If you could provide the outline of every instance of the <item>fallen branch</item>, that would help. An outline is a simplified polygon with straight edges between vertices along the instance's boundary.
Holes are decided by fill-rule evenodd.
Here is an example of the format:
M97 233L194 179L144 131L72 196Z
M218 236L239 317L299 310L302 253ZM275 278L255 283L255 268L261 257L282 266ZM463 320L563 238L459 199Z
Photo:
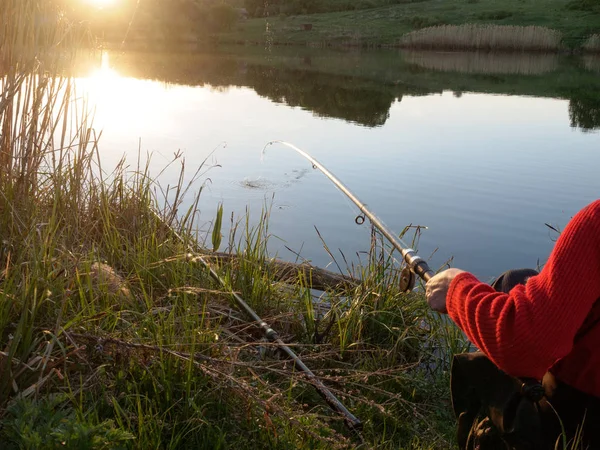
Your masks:
M291 284L296 284L301 277L311 288L324 291L330 289L344 289L357 287L361 281L353 277L332 272L312 265L307 263L293 263L273 258L265 261L265 268L272 272L274 279L281 282ZM211 252L203 254L203 258L209 262L211 261L226 264L234 264L244 256L240 255L218 252Z

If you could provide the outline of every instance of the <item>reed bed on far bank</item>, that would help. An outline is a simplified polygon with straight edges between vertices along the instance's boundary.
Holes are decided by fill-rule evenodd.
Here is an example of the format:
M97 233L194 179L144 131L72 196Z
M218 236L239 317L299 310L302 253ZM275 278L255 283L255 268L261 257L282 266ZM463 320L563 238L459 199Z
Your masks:
M600 34L593 34L593 35L589 37L585 43L584 42L583 48L585 51L594 52L600 53Z
M445 25L425 28L408 33L402 37L399 43L401 47L421 49L460 50L491 50L514 51L557 51L561 49L562 34L558 31L543 27L532 26L489 25L469 24L463 25Z

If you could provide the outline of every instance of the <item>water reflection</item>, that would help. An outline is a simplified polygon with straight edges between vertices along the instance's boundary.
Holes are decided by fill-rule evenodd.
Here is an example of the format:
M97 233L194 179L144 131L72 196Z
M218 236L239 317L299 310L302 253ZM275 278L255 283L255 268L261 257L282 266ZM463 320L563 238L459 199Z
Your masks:
M384 125L389 116L389 110L394 100L400 100L401 96L391 87L373 85L358 78L343 76L333 76L326 74L297 70L285 70L259 66L249 66L246 73L246 81L259 95L269 98L274 101L310 110L318 116L337 118L367 126L374 127Z
M525 53L502 53L498 54L475 52L439 52L411 51L402 53L403 58L408 62L429 69L437 71L482 74L505 74L538 75L554 71L559 67L559 56L555 54Z
M180 178L176 164L163 171L173 153L185 154L187 168L195 168L224 140L228 144L214 156L219 168L206 174L211 180L198 205L202 224L212 220L219 201L239 219L247 208L255 215L273 199L270 230L278 239L272 242L271 252L289 259L288 247L324 267L331 262L314 230L316 226L330 249L340 249L352 264L369 245L369 229L355 225L354 213L331 185L296 157L271 147L263 161L259 155L266 143L274 139L288 140L312 153L343 180L396 231L411 223L430 227L420 247L424 256L434 253L434 267L453 255L457 265L488 277L514 266L532 266L545 259L552 245L544 222L562 227L570 215L598 194L599 134L573 132L572 126L588 129L597 127L594 102L599 97L597 73L585 69L582 59L559 59L555 71L531 75L435 71L407 61L397 52L349 53L286 49L280 53L263 53L251 47L242 54L206 54L110 53L85 56L77 70L77 86L89 86L91 104L97 107L95 126L104 130L101 149L103 167L113 167L125 152L129 163L134 163L139 151L153 153L151 174L160 174L161 186L173 185ZM319 120L316 115L340 120ZM451 95L463 91L461 99Z
M600 129L600 89L595 91L583 92L577 97L571 98L569 104L569 115L571 122L571 126L579 128L585 131Z
M217 89L225 89L231 86L252 88L260 95L276 102L312 111L316 116L330 118L339 118L358 124L371 127L381 126L386 123L392 103L402 97L402 90L388 83L379 84L371 80L351 76L330 74L314 71L277 67L261 64L253 64L241 59L211 54L191 54L169 55L145 53L133 53L121 54L105 52L102 56L101 69L91 71L90 79L102 77L105 83L105 89L110 91L112 83L110 79L117 73L127 77L156 80L179 85L203 86L209 85ZM90 72L89 61L79 64L80 76Z
M233 86L253 88L258 94L275 102L312 111L316 116L339 119L369 127L380 127L388 120L390 107L406 95L428 95L449 90L459 93L466 92L533 96L569 99L570 125L587 131L600 129L600 80L595 71L600 65L596 59L586 56L581 60L541 54L497 55L479 53L389 52L353 53L333 52L312 57L305 50L299 51L287 50L282 54L260 52L254 49L243 53L200 54L196 53L169 54L145 52L129 53L106 52L101 55L83 57L78 69L81 75L90 74L90 64L99 67L88 80L94 84L94 77L102 77L106 95L120 96L111 87L110 77L124 76L139 79L157 80L170 84L200 86L208 85L217 89L226 89Z

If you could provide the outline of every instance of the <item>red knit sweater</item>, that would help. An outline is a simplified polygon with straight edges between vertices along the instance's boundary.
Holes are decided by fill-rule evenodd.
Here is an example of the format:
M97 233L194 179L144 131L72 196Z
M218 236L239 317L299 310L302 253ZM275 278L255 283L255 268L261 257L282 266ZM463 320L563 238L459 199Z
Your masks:
M460 273L451 283L447 298L447 308L450 316L474 344L478 347L500 368L510 375L540 379L548 369L560 380L584 392L600 397L600 289L600 199L581 210L569 223L560 236L545 266L540 274L529 279L526 284L515 287L508 294L496 292L492 287L479 281L471 273Z

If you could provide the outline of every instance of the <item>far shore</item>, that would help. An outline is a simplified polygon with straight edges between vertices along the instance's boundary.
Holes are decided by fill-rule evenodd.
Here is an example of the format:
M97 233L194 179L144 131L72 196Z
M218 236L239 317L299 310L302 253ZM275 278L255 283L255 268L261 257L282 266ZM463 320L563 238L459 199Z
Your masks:
M400 49L439 52L458 52L469 51L497 53L517 52L522 53L549 53L569 55L592 54L600 54L599 35L593 35L579 46L573 47L564 44L563 37L558 31L539 27L528 27L514 26L508 27L466 24L459 26L444 26L421 29L406 34L396 42L378 42L334 39L321 41L276 39L269 39L268 35L260 39L241 39L225 33L208 37L199 38L190 36L173 39L146 37L129 38L125 42L115 39L100 42L101 48L116 49L125 49L155 50L171 49L192 50L214 48L221 46L290 47L368 49ZM476 28L472 36L464 36L462 29L467 27ZM503 39L486 40L486 33L492 35L503 34ZM523 36L528 29L536 28L529 36Z
M189 39L183 40L175 40L151 39L149 40L131 40L126 43L115 41L105 41L99 44L99 49L116 50L180 50L184 51L207 50L216 50L220 47L276 47L307 48L372 50L387 49L428 51L432 53L439 52L449 53L466 51L503 54L510 53L528 53L535 54L546 53L564 55L600 55L600 51L581 48L563 48L550 50L534 49L521 50L502 48L480 48L467 46L455 48L451 48L447 46L431 47L424 48L420 46L403 45L399 43L393 44L359 44L352 42L335 42L307 43L279 41L270 42L246 40L233 40L223 39L212 41L202 41Z

